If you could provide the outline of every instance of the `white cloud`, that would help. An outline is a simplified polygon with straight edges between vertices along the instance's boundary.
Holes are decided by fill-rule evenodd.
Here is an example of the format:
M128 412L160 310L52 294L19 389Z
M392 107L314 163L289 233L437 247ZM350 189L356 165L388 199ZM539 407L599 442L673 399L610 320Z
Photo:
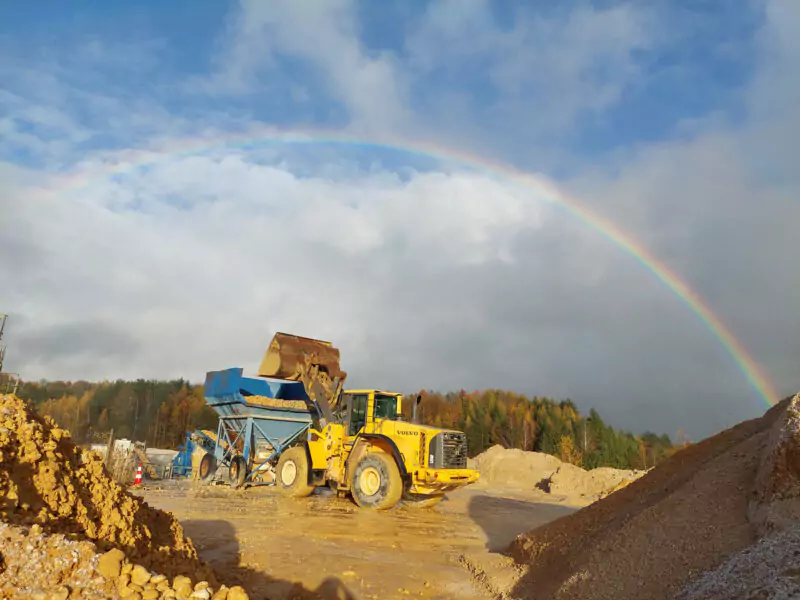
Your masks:
M406 107L404 84L395 59L390 53L370 53L360 44L354 4L349 0L339 0L323 3L282 1L265 3L254 0L243 0L221 43L221 51L217 58L217 73L211 78L194 83L207 92L240 94L269 89L268 75L275 72L278 56L287 56L305 61L304 68L316 72L325 90L336 101L342 102L348 110L353 127L374 133L378 130L399 130L408 125L411 117ZM296 83L291 86L292 93L301 98L309 94Z
M538 227L537 213L501 185L472 175L419 174L408 184L379 175L348 181L301 179L274 167L250 164L240 158L216 160L196 157L171 162L116 181L100 180L91 186L62 193L56 181L44 192L25 186L3 190L3 213L25 232L24 240L10 239L9 255L29 256L31 244L43 258L35 270L17 269L13 261L0 266L3 277L16 283L2 298L24 319L14 334L30 345L47 339L37 332L83 321L121 329L137 351L126 364L99 360L77 365L67 346L46 353L47 363L17 359L17 370L55 377L93 377L142 374L168 376L210 367L234 347L258 348L267 327L288 325L346 336L364 334L373 325L363 320L371 287L394 283L390 272L381 273L380 262L401 252L422 272L434 265L482 264L511 259L507 242L519 231ZM243 356L249 362L257 358L257 351ZM175 197L188 199L176 205Z
M752 415L760 409L740 372L698 319L649 273L602 236L520 188L472 173L366 168L345 149L286 157L285 149L209 152L201 156L160 155L159 148L182 148L175 138L208 134L211 140L229 126L256 137L263 124L209 110L191 118L150 97L99 94L65 79L62 67L30 65L17 73L2 97L1 150L11 157L21 147L38 153L48 167L36 172L0 164L0 278L0 309L13 314L7 333L9 366L29 377L185 376L198 381L207 369L256 365L272 331L280 329L332 340L339 345L354 383L400 388L504 387L531 393L573 396L581 406L596 406L616 424L671 432L691 420L703 433ZM640 80L633 52L653 47L652 20L637 4L594 10L585 5L547 20L523 16L510 28L499 27L478 3L436 4L400 54L371 53L357 38L358 24L349 3L330 3L309 13L310 4L245 3L225 38L217 73L202 85L229 93L268 93L276 58L289 55L327 82L298 81L296 92L345 104L356 133L391 132L423 137L539 164L542 127L568 131L579 112L603 111ZM578 174L567 184L583 201L630 232L695 287L753 351L782 390L795 385L800 296L796 256L798 98L797 3L770 1L755 76L744 91L748 117L735 125L718 118L697 118L680 139L643 144L570 166ZM475 69L497 85L496 114L478 113L461 90L428 99L415 85L447 70ZM146 153L124 150L132 146L150 147L151 166L114 179L87 175L119 160L144 161ZM113 131L126 146L118 153L78 149L88 135ZM92 185L63 193L64 181L51 175L56 168L78 173ZM95 121L84 123L64 99L85 101ZM27 117L40 126L32 133L17 125ZM563 145L554 137L552 153L563 155Z
M657 43L652 11L637 5L619 5L606 8L595 8L582 4L549 17L541 17L520 9L512 26L505 28L495 21L490 3L485 0L467 2L452 1L431 4L425 18L409 37L407 45L412 67L420 73L442 73L451 77L456 84L459 77L478 78L485 94L497 99L489 103L488 116L513 121L513 126L540 133L573 129L575 117L584 111L599 112L615 104L626 87L635 85L644 75L633 54L649 49Z

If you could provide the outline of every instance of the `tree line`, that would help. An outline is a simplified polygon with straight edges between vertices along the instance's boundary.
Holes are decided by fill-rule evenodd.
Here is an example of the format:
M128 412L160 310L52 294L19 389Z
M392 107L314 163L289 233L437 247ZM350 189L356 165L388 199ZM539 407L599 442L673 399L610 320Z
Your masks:
M422 423L438 427L458 429L466 433L470 457L474 456L494 445L546 453L587 469L603 466L630 469L648 469L678 450L668 435L649 432L638 435L625 431L619 431L607 424L593 408L585 419L570 399L559 401L544 397L529 398L524 395L502 390L487 390L468 393L463 391L444 394L426 391L418 392L422 399L418 409L418 417ZM404 402L403 411L409 419L416 394Z
M547 453L588 469L600 466L642 469L651 468L677 449L668 436L649 432L639 435L617 430L605 423L594 408L583 417L570 399L559 401L544 397L529 398L524 395L500 390L440 393L422 390L418 416L422 423L438 427L458 429L466 433L470 457L474 456L494 445ZM175 448L184 441L186 433L195 429L216 429L218 415L204 402L201 385L194 385L185 380L159 381L139 379L134 381L92 382L41 381L20 383L17 394L33 403L41 414L49 415L61 426L69 430L78 443L103 441L112 428L116 437L143 441L152 447ZM417 394L406 395L402 410L408 420Z
M39 413L50 416L61 426L69 430L74 440L80 444L104 441L113 428L116 439L125 438L144 442L151 447L175 448L184 441L187 432L199 428L216 430L218 416L206 403L202 395L202 388L182 379L167 381L160 381L139 379L134 381L119 381L95 383L83 381L71 382L57 381L23 382L18 386L17 395L31 402Z

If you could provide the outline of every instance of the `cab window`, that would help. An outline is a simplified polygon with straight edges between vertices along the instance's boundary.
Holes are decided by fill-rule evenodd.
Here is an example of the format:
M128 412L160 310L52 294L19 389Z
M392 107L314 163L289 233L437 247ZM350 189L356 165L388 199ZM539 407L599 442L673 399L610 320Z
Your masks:
M375 409L374 414L375 418L391 419L393 420L397 418L397 397L395 396L376 394L375 397Z
M366 409L368 396L365 394L355 394L351 396L350 409L350 422L348 434L351 436L356 435L361 428L366 424Z

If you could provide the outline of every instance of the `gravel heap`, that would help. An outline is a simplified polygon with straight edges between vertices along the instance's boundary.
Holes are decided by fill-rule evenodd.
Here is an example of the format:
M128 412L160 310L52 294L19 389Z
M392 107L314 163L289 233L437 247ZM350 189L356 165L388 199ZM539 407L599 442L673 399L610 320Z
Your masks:
M513 590L512 597L555 600L621 600L672 598L688 583L758 541L760 536L778 523L790 522L800 496L792 496L800 464L797 460L800 444L790 425L800 405L800 397L785 399L760 418L748 421L682 450L623 489L579 511L518 537L509 548L510 555L528 568ZM752 521L754 515L760 515L760 522ZM712 598L700 595L692 598Z
M774 426L755 481L755 490L749 506L748 518L762 538L758 542L733 556L717 568L707 572L685 586L675 600L732 600L740 598L757 598L761 600L786 600L800 597L800 394L790 402L783 418Z

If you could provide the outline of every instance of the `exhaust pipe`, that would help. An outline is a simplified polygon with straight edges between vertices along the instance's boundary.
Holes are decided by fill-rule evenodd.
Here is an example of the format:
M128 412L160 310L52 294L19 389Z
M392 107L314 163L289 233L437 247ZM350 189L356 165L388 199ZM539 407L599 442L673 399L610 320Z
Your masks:
M418 395L416 399L416 403L413 405L412 410L412 423L417 424L418 424L418 414L417 410L423 396L419 395Z

